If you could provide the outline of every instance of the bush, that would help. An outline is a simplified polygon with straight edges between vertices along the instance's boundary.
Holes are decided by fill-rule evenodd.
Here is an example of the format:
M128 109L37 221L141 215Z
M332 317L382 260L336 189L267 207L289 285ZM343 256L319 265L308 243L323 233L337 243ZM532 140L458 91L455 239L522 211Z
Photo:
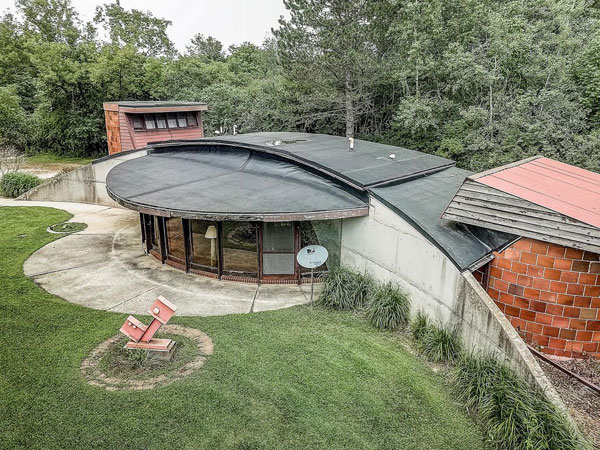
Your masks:
M346 310L363 307L369 292L375 285L373 278L367 274L363 274L343 266L331 270L328 274L323 287L317 299L317 303L338 310Z
M584 449L589 447L563 414L548 400L541 390L531 386L507 366L500 363L492 356L478 358L471 356L464 356L458 360L454 375L454 382L462 399L470 410L478 414L487 430L489 442L502 449Z
M429 325L418 344L421 351L429 360L436 362L452 362L456 360L460 354L462 347L460 340L456 331L447 326L437 325Z
M410 328L411 334L422 354L430 360L436 362L452 362L456 360L460 354L462 347L459 337L456 330L451 330L449 326L430 324L429 317L420 311L411 323Z
M419 311L415 317L410 324L410 330L412 338L416 341L419 342L423 337L428 330L430 325L429 323L429 319L427 315L420 311Z
M395 285L390 282L383 285L378 285L370 290L367 301L367 305L366 309L367 317L371 324L380 329L396 329L408 323L410 311L410 301L406 294Z
M9 197L17 197L40 184L41 180L36 176L20 172L8 172L0 180L0 188L5 195Z

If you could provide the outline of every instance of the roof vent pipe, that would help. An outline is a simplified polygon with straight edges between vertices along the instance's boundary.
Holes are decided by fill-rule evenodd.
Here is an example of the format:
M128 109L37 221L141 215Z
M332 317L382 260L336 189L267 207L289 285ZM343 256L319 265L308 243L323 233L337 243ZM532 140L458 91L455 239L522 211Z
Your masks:
M354 139L353 137L349 137L349 151L354 151Z

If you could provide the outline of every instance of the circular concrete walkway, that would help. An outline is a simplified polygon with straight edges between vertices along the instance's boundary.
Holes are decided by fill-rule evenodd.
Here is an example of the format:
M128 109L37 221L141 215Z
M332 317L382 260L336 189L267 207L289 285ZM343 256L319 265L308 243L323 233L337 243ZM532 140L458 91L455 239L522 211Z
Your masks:
M162 295L178 306L177 315L217 315L256 312L283 308L308 302L311 286L285 285L256 285L221 281L183 272L161 263L144 253L142 248L138 213L128 210L103 206L73 203L18 201L0 198L0 206L42 206L63 209L74 215L71 221L88 223L88 228L80 232L68 235L51 243L40 249L27 259L23 271L45 290L75 304L103 310L144 315L155 298Z

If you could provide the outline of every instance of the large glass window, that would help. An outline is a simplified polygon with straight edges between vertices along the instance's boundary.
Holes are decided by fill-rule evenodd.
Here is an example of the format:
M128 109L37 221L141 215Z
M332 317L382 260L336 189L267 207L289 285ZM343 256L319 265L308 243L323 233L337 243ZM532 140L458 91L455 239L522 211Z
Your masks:
M294 234L294 224L291 222L284 222L280 223L263 223L263 275L295 275Z
M184 235L183 231L182 220L178 218L171 218L166 220L166 228L168 256L173 259L183 262L185 261L185 254Z
M227 272L257 277L258 273L258 257L257 230L255 225L249 222L223 222L223 234L222 238L223 246L223 269Z
M340 262L341 246L341 220L329 220L305 222L299 222L300 238L302 248L308 245L320 245L324 247L328 250L328 259L325 264L314 270L317 271L325 271L335 267L339 266ZM301 268L301 272L310 272L311 269Z
M157 251L160 251L160 239L159 218L156 216L152 216L152 238L151 245L152 243L152 248Z
M168 127L171 128L177 128L177 117L175 113L169 113L167 116Z
M192 265L200 269L216 272L218 269L219 252L218 247L218 226L216 222L193 220L190 223L190 227L192 239L192 257L191 261Z

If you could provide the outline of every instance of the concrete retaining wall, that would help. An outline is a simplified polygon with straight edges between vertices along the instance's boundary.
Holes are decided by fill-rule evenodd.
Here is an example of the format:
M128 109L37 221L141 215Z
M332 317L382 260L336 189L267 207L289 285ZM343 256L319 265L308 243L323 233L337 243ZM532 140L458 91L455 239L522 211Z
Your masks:
M50 179L20 196L18 200L51 201L96 204L114 207L120 206L108 196L106 189L106 176L111 169L122 162L147 155L146 149L135 152L127 153L114 157L97 161L64 174Z
M399 284L410 296L412 315L421 310L434 319L458 327L465 348L477 352L491 352L507 362L516 371L542 388L553 401L564 409L562 401L527 348L510 323L470 272L461 273L446 256L403 219L376 199L371 198L369 217L344 219L342 231L342 263L370 273L382 281L392 281Z

